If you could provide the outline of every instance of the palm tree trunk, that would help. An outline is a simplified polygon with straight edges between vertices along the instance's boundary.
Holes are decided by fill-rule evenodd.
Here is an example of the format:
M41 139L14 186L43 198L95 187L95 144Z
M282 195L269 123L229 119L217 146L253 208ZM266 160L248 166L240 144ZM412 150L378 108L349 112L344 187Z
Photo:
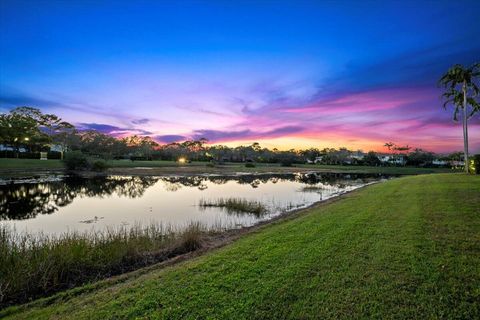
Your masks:
M463 88L463 99L464 97L463 106L463 127L464 147L464 153L465 171L468 175L469 171L469 164L468 137L467 116L467 95L466 84L464 81Z

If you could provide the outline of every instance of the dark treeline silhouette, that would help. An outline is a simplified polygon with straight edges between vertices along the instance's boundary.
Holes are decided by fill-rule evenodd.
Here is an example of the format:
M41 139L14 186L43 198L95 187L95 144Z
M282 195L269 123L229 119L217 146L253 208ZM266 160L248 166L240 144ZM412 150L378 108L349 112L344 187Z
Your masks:
M222 145L207 145L208 139L190 140L161 145L148 136L139 136L135 135L121 138L117 138L94 130L79 130L74 126L55 115L42 113L39 109L28 107L18 107L7 113L0 114L0 157L39 158L39 151L46 152L50 151L49 158L60 158L63 152L80 151L86 155L102 158L106 160L115 159L145 160L196 161L209 161L219 164L226 162L238 162L277 163L287 166L298 163L316 163L338 165L368 165L372 166L387 165L400 165L433 166L433 160L439 157L430 152L420 149L398 146L393 143L384 144L389 150L390 157L382 157L382 155L372 151L364 153L360 150L349 150L345 148L326 148L322 149L314 148L299 150L292 149L285 151L274 149L263 148L256 142L246 146L230 147ZM461 154L455 153L448 156L443 156L442 160L461 160Z

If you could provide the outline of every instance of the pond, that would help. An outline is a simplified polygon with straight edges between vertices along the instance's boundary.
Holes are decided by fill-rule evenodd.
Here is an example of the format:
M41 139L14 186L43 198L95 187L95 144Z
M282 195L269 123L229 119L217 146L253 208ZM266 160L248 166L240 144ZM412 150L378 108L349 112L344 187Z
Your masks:
M0 223L14 227L17 232L59 234L68 231L87 231L138 224L149 224L153 222L179 227L185 226L192 222L199 222L211 228L235 228L252 225L295 209L308 206L316 202L328 199L371 183L390 177L376 174L349 174L313 173L216 176L211 175L189 176L113 176L86 178L73 176L54 176L41 179L6 181L0 182ZM266 210L261 214L253 214L246 212L234 212L218 207L202 207L200 203L233 198L255 201L265 206Z

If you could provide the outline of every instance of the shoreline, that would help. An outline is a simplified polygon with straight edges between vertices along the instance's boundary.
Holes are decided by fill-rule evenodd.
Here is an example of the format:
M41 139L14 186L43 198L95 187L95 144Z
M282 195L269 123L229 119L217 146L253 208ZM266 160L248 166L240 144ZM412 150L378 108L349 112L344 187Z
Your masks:
M289 167L285 167L270 165L259 165L253 168L248 168L237 165L228 165L212 167L195 165L197 166L134 167L112 167L100 172L92 171L71 171L61 168L12 168L4 169L0 168L0 179L8 180L27 179L52 175L67 175L72 174L87 178L92 177L115 175L126 176L194 176L207 175L226 176L268 174L290 174L315 172L319 173L370 174L411 175L455 172L455 170L444 168L391 167L346 166L319 166L301 165Z
M308 214L312 210L328 205L350 196L356 192L366 187L386 181L384 180L374 182L368 183L353 190L348 191L328 199L317 201L305 207L297 208L287 211L279 213L270 219L257 222L253 225L230 229L213 233L206 233L202 234L200 240L202 244L200 248L184 253L171 255L171 249L160 250L164 253L157 255L161 258L152 264L148 264L137 268L89 283L89 282L42 297L37 297L31 302L20 304L6 305L2 310L0 307L0 315L3 310L11 308L24 307L26 308L33 303L52 303L66 295L71 296L71 290L75 295L101 288L107 285L115 284L136 278L150 271L162 269L204 255L233 243L243 237L258 232L267 227L274 224L292 220ZM8 312L2 316L8 315Z

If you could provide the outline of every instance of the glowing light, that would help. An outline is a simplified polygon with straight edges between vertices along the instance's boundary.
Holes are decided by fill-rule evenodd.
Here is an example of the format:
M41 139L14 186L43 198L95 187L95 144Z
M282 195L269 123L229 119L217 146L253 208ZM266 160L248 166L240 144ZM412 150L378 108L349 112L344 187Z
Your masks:
M185 164L187 161L187 159L183 157L182 157L178 159L178 162L182 164Z
M29 141L29 138L27 137L24 138L25 141Z

